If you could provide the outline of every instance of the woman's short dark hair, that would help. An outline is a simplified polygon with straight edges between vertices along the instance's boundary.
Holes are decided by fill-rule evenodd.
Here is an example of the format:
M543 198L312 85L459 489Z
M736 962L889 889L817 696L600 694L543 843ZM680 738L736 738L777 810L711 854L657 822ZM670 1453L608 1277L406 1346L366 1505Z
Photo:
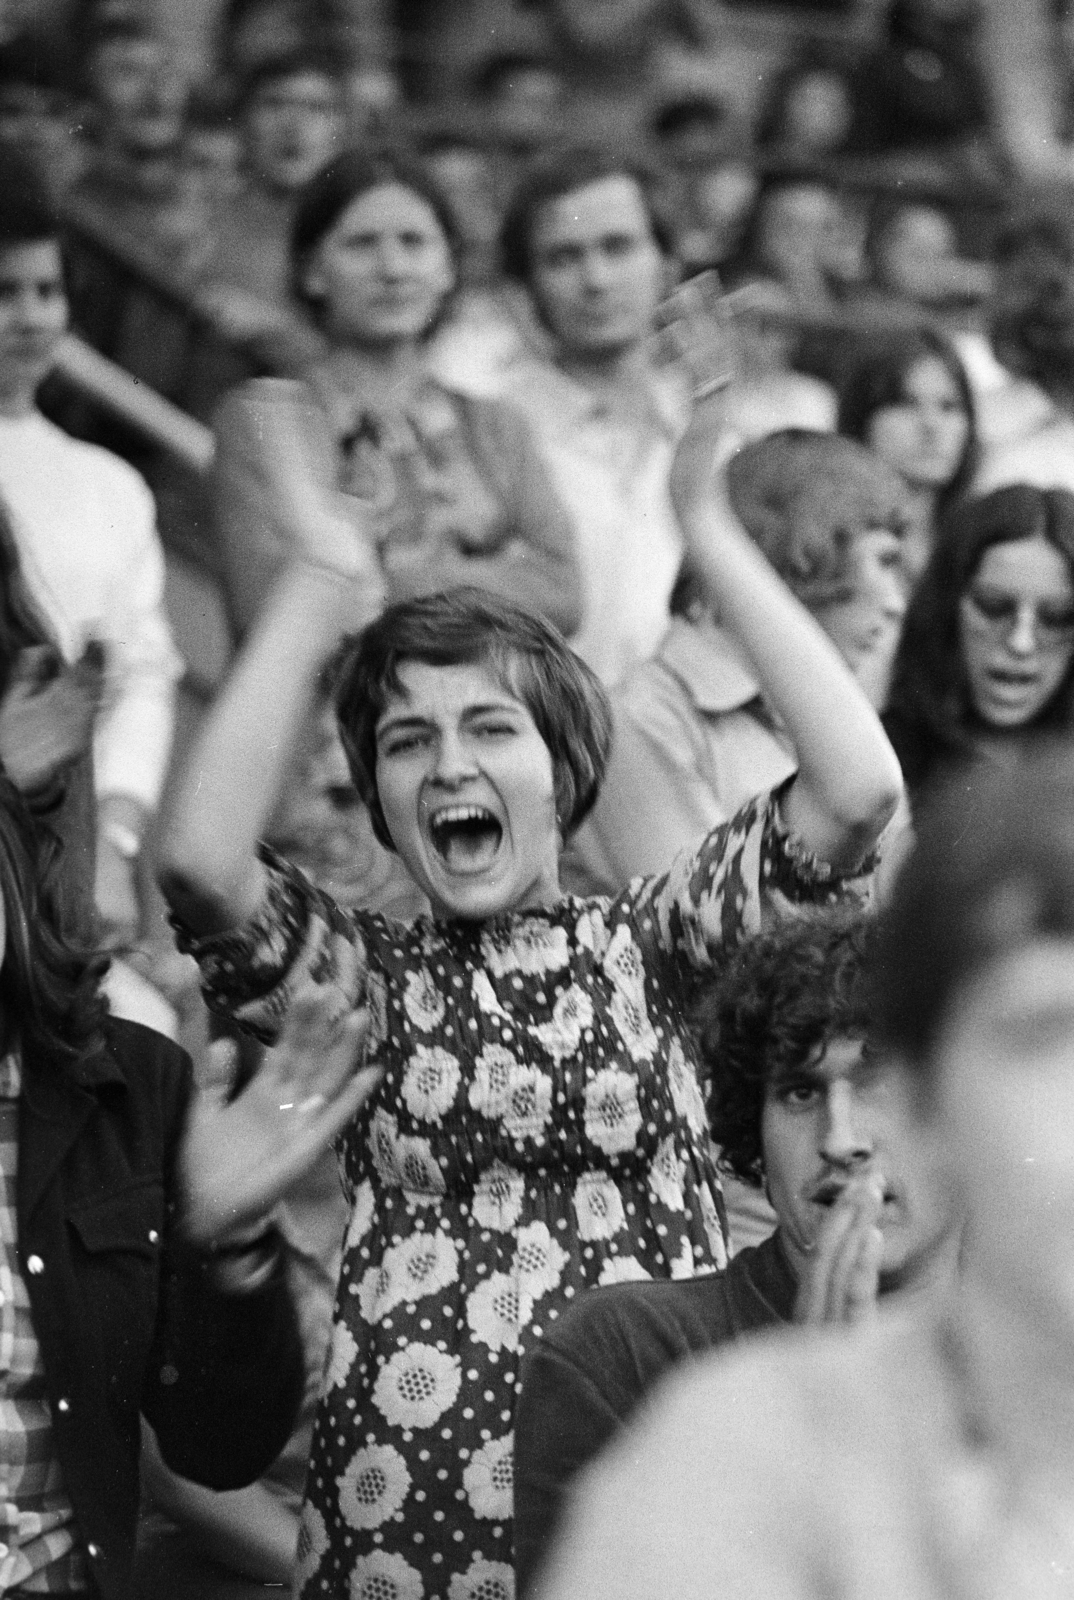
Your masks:
M866 1039L868 1022L865 975L874 939L872 922L857 908L844 907L790 918L740 946L700 998L696 1015L703 1068L708 1080L708 1112L710 1128L724 1165L745 1182L763 1183L762 1115L769 1086L790 1080L811 1064L837 1039Z
M13 784L0 774L0 897L3 903L6 939L0 973L0 1001L5 1019L16 1028L23 1050L71 1058L96 1044L107 1009L99 984L107 963L106 958L77 949L61 934L56 882L62 866L60 844L47 829L31 817Z
M426 203L435 216L456 266L460 258L461 240L458 223L448 198L422 162L408 153L392 149L373 151L351 148L332 158L305 186L298 198L290 235L290 261L292 292L316 318L320 301L309 295L303 280L314 251L352 202L367 192L394 184L409 190Z
M378 795L376 728L389 699L404 692L399 667L409 660L436 666L481 665L526 706L552 759L557 814L564 837L577 827L594 804L604 775L611 743L611 719L608 698L600 682L551 624L509 602L474 588L459 588L391 605L345 649L336 672L336 712L355 787L369 808L375 836L389 849L394 848Z
M992 964L1038 938L1074 939L1074 750L1069 741L1044 736L1032 742L1017 765L983 760L933 792L916 817L916 842L880 915L875 959L870 966L869 1001L874 1035L879 1045L896 1052L928 1082L934 1064L935 1046L959 991Z
M936 751L954 756L971 752L973 744L973 714L960 641L959 605L987 550L993 546L1042 537L1063 556L1074 582L1074 494L1062 489L1042 489L1016 483L961 502L940 524L932 553L909 605L894 665L888 711ZM1074 725L1074 668L1036 719L1035 729L1071 729Z
M912 370L926 360L938 360L952 381L969 424L966 444L951 480L940 492L937 508L940 515L963 494L975 470L977 459L977 429L976 406L965 368L953 345L941 332L930 328L900 330L877 340L870 340L868 350L855 363L839 389L838 432L868 446L870 425L878 410L907 401L907 380Z
M856 534L881 526L900 536L905 531L906 489L901 477L874 453L855 441L820 431L795 428L780 430L744 447L728 464L728 485L733 506L748 532L789 587L808 606L822 605L845 595L852 589L852 546Z
M531 276L533 238L539 214L548 205L580 189L611 178L625 177L634 181L642 197L653 237L664 256L674 257L677 251L676 230L666 203L667 185L652 167L641 160L595 146L577 146L557 149L540 157L524 174L510 200L500 232L500 261L506 277L527 286Z

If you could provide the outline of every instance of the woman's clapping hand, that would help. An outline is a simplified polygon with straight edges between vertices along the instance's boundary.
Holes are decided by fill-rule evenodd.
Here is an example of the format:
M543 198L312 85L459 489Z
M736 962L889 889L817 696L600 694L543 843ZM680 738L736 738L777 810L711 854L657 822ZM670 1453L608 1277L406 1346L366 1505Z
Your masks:
M211 1044L208 1079L195 1095L180 1157L184 1197L184 1232L193 1243L204 1247L226 1244L247 1234L265 1219L295 1181L306 1173L374 1091L381 1078L381 1069L362 1066L368 1022L367 1010L342 1007L339 983L322 983L306 977L295 994L277 1044L267 1052L256 1074L232 1102L227 1100L234 1070L234 1048L228 1040Z

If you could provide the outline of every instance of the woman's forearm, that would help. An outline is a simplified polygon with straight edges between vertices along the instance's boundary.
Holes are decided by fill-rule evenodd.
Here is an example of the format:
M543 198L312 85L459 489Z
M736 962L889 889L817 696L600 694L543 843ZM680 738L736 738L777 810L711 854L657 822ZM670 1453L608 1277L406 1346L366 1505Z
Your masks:
M285 568L223 687L207 713L182 772L162 840L160 876L165 893L197 931L215 931L245 920L259 903L263 879L255 849L275 802L302 723L312 702L318 673L342 634L374 618L382 605L382 591L371 583L352 582L330 570L298 557Z

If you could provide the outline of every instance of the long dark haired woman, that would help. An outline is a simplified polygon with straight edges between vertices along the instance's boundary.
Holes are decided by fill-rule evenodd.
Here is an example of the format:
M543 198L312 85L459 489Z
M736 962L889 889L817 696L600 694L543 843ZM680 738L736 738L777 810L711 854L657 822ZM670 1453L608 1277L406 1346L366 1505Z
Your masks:
M938 770L972 756L1017 757L1025 747L1025 735L1043 730L1069 732L1074 726L1074 494L1014 485L962 503L941 528L933 554L908 610L894 671L885 724L901 761L911 796L934 778Z
M912 520L905 543L907 569L916 577L925 568L939 521L967 489L977 461L977 426L974 400L963 365L953 345L937 330L922 328L893 333L870 347L853 367L840 389L837 427L840 432L869 446L902 475L910 491L909 512Z

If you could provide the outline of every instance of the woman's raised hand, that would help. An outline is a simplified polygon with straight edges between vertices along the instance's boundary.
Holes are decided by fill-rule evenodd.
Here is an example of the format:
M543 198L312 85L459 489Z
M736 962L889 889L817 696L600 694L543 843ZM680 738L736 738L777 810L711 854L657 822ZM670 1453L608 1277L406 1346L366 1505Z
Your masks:
M255 424L268 447L264 455L269 490L275 510L292 535L304 562L383 592L384 584L368 514L355 497L345 495L336 487L336 463L315 403L308 398L303 385L288 379L263 379L258 382L252 403Z
M717 274L710 269L680 283L656 310L655 320L665 359L683 368L689 376L695 405L729 387L737 375L740 363L738 334L732 313L733 297L724 295Z
M362 1066L368 1023L368 1011L347 1006L339 979L324 984L306 976L295 993L277 1045L267 1051L257 1073L233 1101L227 1102L234 1066L234 1048L228 1040L210 1045L208 1081L195 1093L179 1158L184 1200L184 1233L194 1243L203 1247L226 1244L257 1227L300 1176L305 1174L371 1095L381 1079L381 1069Z
M665 355L687 372L691 384L693 405L690 421L677 449L671 471L671 495L681 523L713 494L718 471L739 441L725 429L723 396L734 380L739 366L737 331L715 273L706 272L678 286L657 311L657 322Z

